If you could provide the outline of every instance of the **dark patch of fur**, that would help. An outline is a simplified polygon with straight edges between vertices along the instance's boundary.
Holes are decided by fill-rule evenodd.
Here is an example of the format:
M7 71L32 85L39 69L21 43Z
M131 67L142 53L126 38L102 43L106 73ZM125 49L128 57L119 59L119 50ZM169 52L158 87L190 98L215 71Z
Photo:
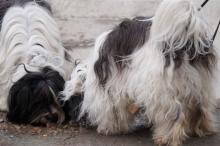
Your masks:
M52 13L52 11L51 7L49 3L43 0L0 0L0 31L1 29L2 21L4 17L4 16L9 8L16 5L24 7L23 6L29 2L33 2L34 1L40 6L46 9L50 12Z
M81 108L81 105L83 101L83 95L73 95L67 102L66 100L64 104L63 105L63 109L65 113L66 120L69 121L69 120L75 122L79 121L78 120L79 113Z
M64 53L64 57L66 61L71 62L72 60L71 61L71 56L65 49Z
M212 42L206 42L206 46L210 46L209 47L205 47L200 44L201 47L204 47L205 54L196 54L195 45L190 43L189 40L184 47L184 48L177 50L171 53L165 53L165 68L169 67L171 60L172 59L174 63L174 69L178 69L182 64L184 60L184 56L186 55L188 56L190 65L194 66L195 68L202 67L209 71L211 73L214 65L216 64L216 59L215 52L212 45ZM163 52L165 52L169 49L169 45L168 45L165 43L163 44L164 48Z
M41 70L41 72L29 72L14 84L11 88L9 93L8 102L9 111L7 114L7 119L12 122L15 123L21 124L22 123L26 124L28 123L37 124L41 124L41 121L43 119L49 122L57 122L58 118L58 115L52 111L52 107L56 108L57 106L57 101L54 100L54 95L57 96L59 92L63 90L65 82L63 78L58 72L53 70L48 67L46 67ZM36 123L32 123L33 120L36 120ZM54 94L50 91L52 89L54 93ZM37 119L35 118L39 118L39 120Z
M66 122L70 121L72 123L78 123L81 127L88 128L92 128L91 124L87 117L87 115L86 113L83 117L79 118L79 114L80 114L81 107L84 97L83 93L75 95L73 95L71 96L69 100L64 102L64 104L62 100L60 102L61 105L63 105L62 107L65 113L65 118ZM58 99L62 99L62 94L61 97Z
M141 21L145 18L147 17L138 17L131 20L130 19L126 19L121 23L117 26L114 29L107 37L104 43L100 49L99 56L99 57L94 66L94 70L96 75L99 79L99 84L104 85L108 79L111 74L111 63L110 65L111 60L114 62L119 72L120 72L126 67L129 62L127 61L122 61L122 59L130 55L136 50L140 48L148 39L150 34L150 28L152 24L151 20L147 21Z
M84 114L84 116L79 119L79 123L80 127L87 128L88 129L92 129L97 127L93 125L92 125L88 118L88 114Z

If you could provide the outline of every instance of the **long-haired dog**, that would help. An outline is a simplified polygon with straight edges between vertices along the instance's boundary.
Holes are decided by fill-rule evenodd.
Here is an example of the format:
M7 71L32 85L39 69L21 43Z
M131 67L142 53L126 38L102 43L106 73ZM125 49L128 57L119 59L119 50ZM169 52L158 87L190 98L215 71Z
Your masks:
M215 68L216 60L215 50L213 46L208 26L196 7L192 4L190 0L164 0L159 7L155 15L152 19L139 20L139 18L131 20L126 20L112 30L104 33L97 39L93 56L88 65L88 70L85 85L85 91L80 116L86 115L91 124L97 126L98 133L106 134L127 133L132 129L135 113L139 110L135 107L140 107L144 108L144 114L148 123L152 124L153 134L153 138L156 144L163 145L179 146L186 137L192 135L204 136L216 132L215 118L214 114L215 104L215 99L212 94L212 74ZM134 112L130 112L131 106Z
M1 3L1 17L0 56L0 89L1 87L0 96L0 110L4 111L8 111L7 116L8 120L12 122L19 123L44 124L48 122L53 122L62 123L65 117L64 113L59 104L57 98L58 93L63 90L65 81L68 77L68 71L71 64L68 60L67 52L62 45L58 27L52 16L50 5L46 2L42 0L3 0Z

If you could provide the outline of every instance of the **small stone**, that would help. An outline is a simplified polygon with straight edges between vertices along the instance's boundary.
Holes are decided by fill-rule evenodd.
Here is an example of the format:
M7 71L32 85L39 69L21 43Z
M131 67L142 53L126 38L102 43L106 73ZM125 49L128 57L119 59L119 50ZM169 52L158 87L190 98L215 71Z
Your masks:
M0 118L0 123L3 123L4 121L4 119Z
M22 129L21 128L20 126L16 125L13 126L18 130Z

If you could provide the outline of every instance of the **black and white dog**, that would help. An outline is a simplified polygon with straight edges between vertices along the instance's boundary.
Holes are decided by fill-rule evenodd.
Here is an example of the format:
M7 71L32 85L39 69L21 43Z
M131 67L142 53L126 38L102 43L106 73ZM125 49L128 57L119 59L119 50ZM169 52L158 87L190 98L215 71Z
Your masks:
M70 74L68 70L72 70L71 66L73 66L67 57L67 53L62 44L58 27L52 16L51 8L49 4L42 0L4 0L0 2L1 11L0 12L1 23L0 50L0 111L8 111L7 116L8 120L12 122L19 123L44 124L51 122L61 123L65 120L65 115L57 99L59 92L63 90L64 86L65 80L69 78Z
M163 145L180 146L187 137L189 135L195 134L199 136L204 136L216 132L215 117L213 113L215 106L215 99L213 95L212 80L212 76L216 66L216 56L215 49L213 45L208 25L201 15L198 10L190 0L164 0L159 7L153 18L144 20L139 18L132 20L126 20L112 30L104 33L97 39L93 56L88 60L86 75L86 80L83 86L84 94L84 98L81 107L80 117L86 115L91 124L97 127L98 133L105 134L128 133L132 128L135 117L134 113L138 112L138 107L144 108L144 114L148 123L153 124L153 138L156 144ZM67 95L66 101L71 96ZM74 86L78 83L76 81Z

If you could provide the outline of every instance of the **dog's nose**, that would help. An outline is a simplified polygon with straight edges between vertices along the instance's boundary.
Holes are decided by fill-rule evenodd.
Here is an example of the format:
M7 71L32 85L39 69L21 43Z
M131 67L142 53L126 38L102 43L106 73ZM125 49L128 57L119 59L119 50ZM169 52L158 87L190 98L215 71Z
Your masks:
M49 123L57 123L58 121L58 114L56 113L52 113L49 111L46 113L44 113L42 114L33 121L31 123L34 125L39 126L37 125L45 126Z

